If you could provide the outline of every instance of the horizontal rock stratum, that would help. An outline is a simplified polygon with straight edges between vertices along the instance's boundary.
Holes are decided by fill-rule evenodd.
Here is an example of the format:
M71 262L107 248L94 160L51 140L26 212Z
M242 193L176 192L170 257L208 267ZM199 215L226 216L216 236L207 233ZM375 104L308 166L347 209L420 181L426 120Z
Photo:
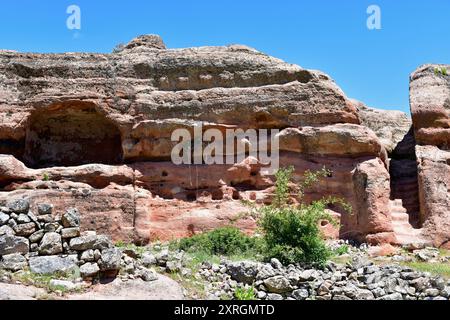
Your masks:
M270 203L273 192L274 177L263 173L262 166L248 160L232 165L174 165L170 156L176 142L171 141L172 132L180 127L192 133L200 120L204 130L213 128L222 132L229 128L254 129L279 129L280 166L295 166L295 179L301 181L306 170L318 170L326 166L333 173L306 194L306 200L312 200L331 195L344 197L352 206L353 214L346 214L337 207L329 207L341 220L340 230L333 230L324 222L322 226L328 235L376 243L449 246L448 203L449 193L430 179L438 164L447 170L449 165L445 137L446 124L443 110L448 110L448 77L421 69L412 76L411 96L415 132L411 130L411 121L404 113L376 110L348 98L328 75L287 63L242 45L177 49L167 49L159 36L147 35L135 39L112 54L77 53L41 54L0 51L0 203L15 199L28 198L32 209L39 203L53 203L56 213L66 207L77 207L81 213L81 229L110 234L113 239L144 243L155 240L165 240L189 235L232 223L249 232L255 229L256 221L244 213L248 211L242 200ZM427 156L431 147L439 149L442 161ZM418 159L425 159L416 165L416 138ZM435 89L439 98L433 99Z

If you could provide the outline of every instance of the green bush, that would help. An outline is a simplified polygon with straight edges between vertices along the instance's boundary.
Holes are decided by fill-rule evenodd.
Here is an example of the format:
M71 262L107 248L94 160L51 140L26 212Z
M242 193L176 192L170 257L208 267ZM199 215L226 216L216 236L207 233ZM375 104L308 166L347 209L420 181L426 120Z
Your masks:
M306 263L320 266L324 264L331 255L330 251L326 246L324 241L321 236L319 225L320 221L325 219L335 224L334 220L325 210L328 204L340 204L349 210L348 205L341 199L332 197L326 198L307 204L302 203L303 194L305 189L311 186L321 178L329 175L331 172L325 169L315 172L306 171L303 183L295 187L300 204L288 204L290 196L290 184L293 172L293 168L279 169L276 175L276 185L275 198L272 205L264 206L258 210L260 214L259 224L263 232L263 237L265 244L265 255L267 259L276 258L285 264L296 263Z
M189 238L185 238L178 241L174 244L176 248L189 252L204 252L213 255L233 255L248 252L246 251L255 250L258 246L258 239L250 237L245 234L235 227L222 227L209 232L195 235Z

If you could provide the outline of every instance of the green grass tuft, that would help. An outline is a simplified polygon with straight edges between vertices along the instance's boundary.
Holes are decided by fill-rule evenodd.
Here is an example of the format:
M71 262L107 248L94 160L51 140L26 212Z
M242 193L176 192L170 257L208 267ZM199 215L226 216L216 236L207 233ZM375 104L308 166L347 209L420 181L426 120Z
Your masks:
M423 272L428 272L434 275L441 276L445 278L450 279L450 264L448 263L438 263L418 262L405 262L404 265L416 270Z
M250 287L246 288L236 288L234 295L237 301L238 300L247 301L252 300L256 300L254 289L253 287Z

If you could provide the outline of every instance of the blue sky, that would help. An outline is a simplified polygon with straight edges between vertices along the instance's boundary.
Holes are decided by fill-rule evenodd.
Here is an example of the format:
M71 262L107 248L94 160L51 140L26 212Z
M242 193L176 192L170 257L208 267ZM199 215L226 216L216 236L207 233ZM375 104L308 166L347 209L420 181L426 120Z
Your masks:
M37 52L110 52L117 43L126 42L139 34L154 33L162 36L167 46L172 48L207 45L245 44L289 62L306 68L322 70L332 76L347 95L363 101L370 106L387 109L398 109L409 113L408 96L408 76L421 64L432 62L450 64L450 0L409 1L405 0L318 0L266 1L262 0L194 1L148 0L144 1L62 0L45 0L33 1L15 0L3 2L0 8L0 48ZM369 31L366 26L367 15L366 10L370 4L376 4L381 8L382 29ZM74 4L81 8L81 31L66 29L67 7Z

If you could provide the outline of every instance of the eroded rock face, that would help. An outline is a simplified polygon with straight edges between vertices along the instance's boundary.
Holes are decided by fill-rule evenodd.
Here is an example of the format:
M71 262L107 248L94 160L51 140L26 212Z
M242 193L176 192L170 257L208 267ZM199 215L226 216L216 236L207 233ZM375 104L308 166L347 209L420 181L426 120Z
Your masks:
M420 220L425 230L425 234L431 239L436 246L450 247L450 148L450 79L448 75L449 65L424 65L418 69L411 75L410 90L410 102L415 131L415 138L417 142L416 151L418 170L418 179L420 206Z
M450 152L442 150L434 146L417 146L416 149L419 163L418 168L420 204L421 204L420 219L429 238L433 239L434 245L450 248L450 156Z
M64 223L63 239L75 237L87 229L110 235L115 240L143 242L186 236L232 223L249 233L256 228L256 220L244 214L248 209L241 200L252 201L259 205L272 202L274 177L263 173L264 164L249 158L233 165L176 165L171 162L171 152L176 142L170 141L174 129L185 129L191 134L201 120L204 131L213 128L222 133L231 128L252 129L280 129L280 166L295 166L295 180L302 181L306 170L332 169L333 173L305 195L305 199L312 200L331 195L345 198L354 208L353 215L347 215L338 208L328 208L341 218L342 225L339 231L329 230L330 234L376 242L394 242L388 206L390 193L387 151L391 154L410 123L402 114L393 112L386 115L380 111L369 109L348 99L330 77L318 71L306 70L241 45L179 49L167 49L161 38L152 34L136 38L112 54L35 54L0 51L0 186L4 192L0 194L0 205L15 199L29 198L31 210L38 213L37 219L44 222L64 213L65 208L76 207L81 212L80 223ZM36 207L41 203L53 203L54 209ZM48 223L46 232L52 232L52 224Z
M412 126L412 121L406 114L400 111L390 110L383 110L369 107L357 100L352 100L357 109L361 124L373 130L380 140L387 152L392 153L396 147L404 138Z
M416 139L419 144L424 145L433 145L444 149L448 149L450 145L450 77L448 76L450 69L449 65L424 65L415 71L410 78L410 104Z
M362 231L362 238L373 244L388 243L395 243L395 236L393 232L391 215L388 207L390 191L389 184L389 174L385 168L383 163L378 159L373 159L362 163L357 166L353 178L356 196L360 199L357 209L358 215L358 224L356 229Z

